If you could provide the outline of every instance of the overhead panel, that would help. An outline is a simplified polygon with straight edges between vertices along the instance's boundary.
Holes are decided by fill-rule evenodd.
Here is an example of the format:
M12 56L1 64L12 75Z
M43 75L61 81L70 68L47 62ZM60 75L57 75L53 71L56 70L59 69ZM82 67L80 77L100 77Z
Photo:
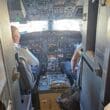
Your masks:
M22 20L26 15L26 11L23 3L22 0L8 0L8 5L10 17L11 20L13 21L13 20L17 22L18 20L18 22Z
M82 2L79 1L81 0L22 0L23 2L21 3L25 4L22 6L24 6L26 11L26 15L25 19L29 21L36 20L41 20L56 19L66 19L81 18L82 16ZM13 17L12 21L14 21L15 16L11 16ZM79 5L80 6L80 10L79 9ZM17 3L18 5L19 5L19 3ZM20 7L22 5L19 6ZM18 7L17 5L16 7ZM78 12L77 10L78 10L79 10Z

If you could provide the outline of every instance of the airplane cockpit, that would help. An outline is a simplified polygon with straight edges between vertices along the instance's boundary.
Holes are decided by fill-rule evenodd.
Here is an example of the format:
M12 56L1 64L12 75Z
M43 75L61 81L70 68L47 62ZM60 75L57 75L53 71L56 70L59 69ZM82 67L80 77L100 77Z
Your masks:
M110 13L110 0L0 0L0 15L1 13L0 22L0 110L110 110L110 55Z

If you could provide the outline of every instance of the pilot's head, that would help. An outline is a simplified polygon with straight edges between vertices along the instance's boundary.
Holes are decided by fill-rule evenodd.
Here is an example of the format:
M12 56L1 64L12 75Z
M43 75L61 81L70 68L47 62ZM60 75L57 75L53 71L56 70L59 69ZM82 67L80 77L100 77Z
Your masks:
M20 34L17 28L18 27L12 26L11 25L12 36L13 42L18 44L20 40Z

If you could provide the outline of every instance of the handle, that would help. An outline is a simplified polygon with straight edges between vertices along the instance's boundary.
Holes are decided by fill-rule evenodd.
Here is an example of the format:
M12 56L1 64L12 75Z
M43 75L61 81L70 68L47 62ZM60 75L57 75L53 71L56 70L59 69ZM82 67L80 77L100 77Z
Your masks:
M83 54L82 55L82 60L84 60L88 66L91 70L91 71L96 73L96 75L102 77L103 72L102 68L100 64L95 62L96 61L92 61L87 55Z
M20 74L21 73L17 72L16 67L13 67L12 74L12 81L14 81L19 80L20 76Z

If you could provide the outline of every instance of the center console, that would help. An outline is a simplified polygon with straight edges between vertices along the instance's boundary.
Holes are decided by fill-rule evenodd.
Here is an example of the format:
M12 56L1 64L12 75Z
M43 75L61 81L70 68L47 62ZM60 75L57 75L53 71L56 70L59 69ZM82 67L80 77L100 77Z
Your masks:
M60 110L60 109L57 103L56 102L57 97L61 95L61 93L70 87L69 81L68 80L65 74L56 73L52 72L54 73L47 73L47 75L43 76L41 76L39 85L39 89L40 105L40 109L43 110Z

